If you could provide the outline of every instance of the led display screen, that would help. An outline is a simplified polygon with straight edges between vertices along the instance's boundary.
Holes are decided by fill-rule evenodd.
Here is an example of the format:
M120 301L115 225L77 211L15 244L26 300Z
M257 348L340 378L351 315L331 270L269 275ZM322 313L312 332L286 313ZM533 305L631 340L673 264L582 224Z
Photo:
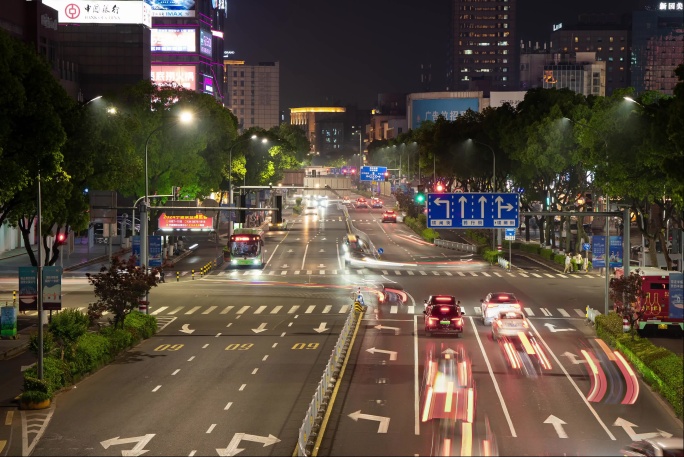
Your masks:
M424 121L436 121L441 114L447 121L453 121L459 116L463 115L469 109L479 113L479 98L441 98L439 99L418 99L412 100L412 116L410 128L415 129Z
M151 68L151 80L155 83L159 84L170 83L175 83L187 89L196 90L196 67L193 65L187 65L183 66L179 65L153 65Z
M195 0L144 0L151 8L153 17L195 17Z
M154 52L187 52L192 53L196 52L196 29L180 28L153 28L151 31L151 50Z
M211 31L203 30L205 29L200 29L200 54L210 57L212 56L212 35Z

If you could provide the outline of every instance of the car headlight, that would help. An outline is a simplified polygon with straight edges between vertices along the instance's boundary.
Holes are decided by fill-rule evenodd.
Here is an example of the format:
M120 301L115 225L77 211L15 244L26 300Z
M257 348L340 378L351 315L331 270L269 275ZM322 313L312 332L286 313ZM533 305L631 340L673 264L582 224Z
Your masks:
M232 259L231 261L231 265L232 263L233 265L237 264L237 260L236 259Z
M258 259L254 259L253 262L253 264L258 264L259 262L259 260Z

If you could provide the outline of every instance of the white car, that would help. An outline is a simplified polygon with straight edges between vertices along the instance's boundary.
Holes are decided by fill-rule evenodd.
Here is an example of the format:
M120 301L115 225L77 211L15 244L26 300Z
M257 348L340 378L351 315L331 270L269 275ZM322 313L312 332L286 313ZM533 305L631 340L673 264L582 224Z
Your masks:
M681 437L672 437L670 438L652 438L634 442L622 449L622 455L627 456L657 457L661 456L668 457L675 457L684 455L684 439Z
M516 337L521 333L530 335L530 326L522 312L518 311L505 311L500 313L498 317L492 322L492 337L495 342L501 336Z
M517 299L514 294L505 292L493 292L488 294L485 298L481 300L481 313L483 324L490 325L494 319L498 317L501 312L508 311L517 311L522 312L522 304Z

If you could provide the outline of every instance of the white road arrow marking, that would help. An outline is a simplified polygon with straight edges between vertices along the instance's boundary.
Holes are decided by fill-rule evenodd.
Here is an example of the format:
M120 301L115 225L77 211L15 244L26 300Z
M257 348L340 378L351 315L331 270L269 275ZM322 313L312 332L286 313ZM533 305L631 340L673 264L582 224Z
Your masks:
M460 217L462 220L465 216L465 203L466 203L468 199L464 196L461 196L458 200L458 201L460 204L461 209L461 213Z
M256 333L260 333L266 330L266 323L261 323L259 327L256 329L252 329L252 331Z
M555 328L555 325L550 323L545 323L544 326L545 326L553 333L557 332L570 331L574 331L577 330L573 328L559 329Z
M314 331L321 333L330 329L326 327L326 322L322 322L318 327L319 328L314 328Z
M390 330L394 330L395 334L395 335L399 335L400 328L398 327L394 327L379 325L377 325L373 328L380 330L386 329Z
M578 364L587 363L587 361L582 359L578 359L578 356L575 354L570 352L566 352L561 355L564 356L568 358L574 365Z
M509 203L505 204L507 205L502 205L503 199L500 195L496 199L498 215L498 219L501 219L501 215L502 209L509 211L513 209L513 205Z
M287 264L286 264L282 265L283 270L284 269L286 269L290 266Z
M619 417L618 418L613 425L615 426L622 427L629 436L632 441L636 441L653 438L660 436L666 438L672 437L672 434L659 430L656 432L643 433L639 434L634 432L633 428L639 426Z
M263 443L263 447L269 446L281 441L281 440L271 434L267 437L247 434L243 433L236 433L231 440L228 446L224 449L217 448L216 450L219 456L226 457L236 455L244 450L244 449L237 447L242 440L250 441L259 443Z
M21 366L20 370L23 372L27 370L37 364L37 362L35 362L29 365Z
M137 437L125 438L116 437L101 442L100 444L106 449L113 445L120 445L124 444L137 443L131 450L121 450L121 456L130 456L132 457L141 455L149 451L142 448L156 435L154 434L145 434L147 435Z
M324 249L320 249L319 252L320 253L325 252Z
M480 218L484 218L485 216L485 205L487 201L487 198L483 196L481 196L478 200L479 204L480 202L481 209L481 213Z
M382 353L389 354L390 356L390 360L397 360L397 352L395 351L391 351L387 350L377 349L374 347L367 349L366 351L372 354L378 353Z
M390 419L389 417L378 416L374 415L364 414L359 410L355 412L347 415L355 421L359 419L371 420L378 421L379 423L378 433L387 433L389 425Z
M319 264L318 268L320 269L324 269L325 268L325 264Z
M196 330L193 330L189 329L189 324L184 324L182 327L182 329L180 331L187 334L191 334Z
M449 219L451 218L450 211L450 200L446 199L439 198L439 197L434 200L434 202L437 206L441 206L442 202L446 204L446 218Z
M290 253L295 252L291 249L286 252Z
M559 418L551 414L544 422L546 424L552 424L559 438L568 438L568 434L564 431L563 426L565 422Z

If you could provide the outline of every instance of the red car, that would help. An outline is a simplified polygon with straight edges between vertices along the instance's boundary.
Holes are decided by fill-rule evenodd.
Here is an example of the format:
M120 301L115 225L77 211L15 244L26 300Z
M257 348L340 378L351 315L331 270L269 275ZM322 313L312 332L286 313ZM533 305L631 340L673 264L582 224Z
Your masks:
M388 210L383 213L382 220L382 222L392 222L396 223L397 221L397 217L395 211L391 210Z

